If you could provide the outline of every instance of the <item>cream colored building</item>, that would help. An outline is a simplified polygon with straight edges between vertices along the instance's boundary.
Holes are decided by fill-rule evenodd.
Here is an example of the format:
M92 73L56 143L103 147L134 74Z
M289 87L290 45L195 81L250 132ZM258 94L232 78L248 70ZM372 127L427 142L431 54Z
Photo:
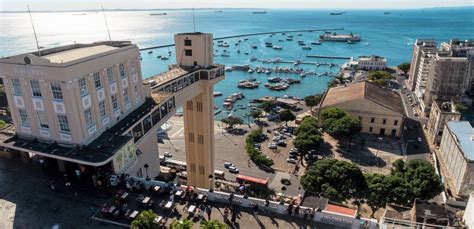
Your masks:
M431 144L439 145L440 144L444 129L445 126L448 121L459 121L461 117L461 114L455 110L454 103L450 102L446 102L436 101L432 105L427 126L428 137Z
M403 108L400 95L387 89L384 89L368 82L359 82L361 83L350 84L346 86L342 86L331 88L329 89L321 103L320 109L323 109L331 107L336 107L341 109L360 119L362 123L362 133L366 133L398 137L402 134L405 116L405 112Z
M442 159L447 168L446 169L454 179L455 190L451 190L452 194L467 197L474 189L474 129L468 121L448 121L444 129L439 151Z
M419 65L422 59L422 52L425 51L435 51L438 49L435 40L431 39L417 39L414 44L413 47L412 57L410 66L408 82L408 87L411 91L415 90L416 84L418 82L419 70Z
M383 57L373 55L371 56L360 56L357 61L357 67L358 69L367 70L383 70L387 67L386 66L387 59Z

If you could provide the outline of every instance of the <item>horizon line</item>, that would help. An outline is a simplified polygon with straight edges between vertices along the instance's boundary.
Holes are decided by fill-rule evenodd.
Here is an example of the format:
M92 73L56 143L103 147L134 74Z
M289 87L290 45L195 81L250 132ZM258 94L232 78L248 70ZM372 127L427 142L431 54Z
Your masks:
M266 7L262 8L258 7L252 7L246 8L241 7L211 8L207 7L199 8L194 8L196 10L286 10L315 10L319 11L336 10L355 10L353 11L362 10L419 10L442 9L470 8L474 8L474 6L470 5L463 6L447 6L425 7L403 8L328 8L323 7L313 8L277 8ZM186 10L193 10L193 8L109 8L110 9L104 8L104 11L142 11L165 10L173 11ZM101 9L89 8L91 9L75 9L53 10L32 10L31 13L54 12L88 12L101 11ZM4 10L0 12L1 13L27 13L29 10Z

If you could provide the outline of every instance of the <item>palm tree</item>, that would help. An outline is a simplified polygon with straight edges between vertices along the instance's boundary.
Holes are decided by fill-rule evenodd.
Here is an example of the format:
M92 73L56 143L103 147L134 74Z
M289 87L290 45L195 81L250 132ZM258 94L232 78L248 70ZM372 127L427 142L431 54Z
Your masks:
M225 229L230 228L227 225L219 221L215 220L205 221L207 220L202 220L200 224L200 228L203 229Z
M172 229L191 229L193 225L193 222L188 219L184 219L186 220L175 220L170 224L169 228Z
M137 217L137 218L132 221L131 226L132 229L153 229L158 228L158 225L153 223L154 219L158 217L152 210L145 210L147 211L142 211Z

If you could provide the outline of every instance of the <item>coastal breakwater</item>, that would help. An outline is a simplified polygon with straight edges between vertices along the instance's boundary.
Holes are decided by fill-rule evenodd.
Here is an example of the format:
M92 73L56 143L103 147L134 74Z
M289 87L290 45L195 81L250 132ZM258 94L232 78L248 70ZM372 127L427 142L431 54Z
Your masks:
M295 30L275 31L271 32L267 32L253 33L236 35L221 37L215 38L212 40L222 40L226 39L244 37L251 36L266 35L280 33L290 33L307 32L311 32L332 31L340 31L345 29L343 28L330 28L326 29L313 29ZM141 51L156 49L161 48L172 47L175 45L173 44L168 44L166 45L154 46L138 49Z

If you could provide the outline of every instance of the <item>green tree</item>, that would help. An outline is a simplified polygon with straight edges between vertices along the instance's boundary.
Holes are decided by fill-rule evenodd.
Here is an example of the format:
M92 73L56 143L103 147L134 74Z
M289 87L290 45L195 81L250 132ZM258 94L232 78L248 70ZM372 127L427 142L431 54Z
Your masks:
M204 220L201 220L200 224L200 228L203 229L225 229L229 228L226 224L216 220L212 220L208 221Z
M376 84L382 86L386 86L388 81L391 79L393 79L392 75L388 72L386 71L370 71L368 75L368 81Z
M332 135L337 137L346 136L352 136L357 133L361 132L362 126L361 122L359 119L352 116L348 113L338 108L327 108L322 111L320 115L323 129L328 133Z
M316 94L318 95L311 95L304 97L304 100L307 107L308 105L311 109L315 106L319 104L322 99L322 95L320 94Z
M385 182L386 176L379 174L366 174L364 175L367 187L365 193L366 203L371 207L372 213L372 217L379 208L384 207L390 201L389 198L390 189Z
M170 224L169 228L172 229L191 229L193 226L193 222L188 219L183 219L185 220L175 220Z
M234 129L232 128L236 125L240 125L244 123L243 122L241 118L233 116L228 116L230 117L223 118L221 121L226 124L229 125L229 129Z
M402 63L397 66L398 68L399 69L405 73L406 75L409 70L410 68L410 63L406 62L404 63Z
M159 225L153 223L154 219L158 217L152 210L145 210L147 211L143 211L132 221L131 226L132 229L152 229L159 228Z
M334 159L324 159L318 161L308 169L306 173L301 178L300 183L305 190L310 192L319 193L328 198L338 201L344 201L351 198L356 197L361 194L365 187L364 177L359 167L352 163L341 161Z
M416 198L427 200L432 198L438 195L443 189L440 177L436 174L434 168L428 161L419 159L411 160L405 163L399 159L393 163L398 163L398 166L392 170L392 175L397 176L406 181L410 191L409 195L408 200L412 201ZM399 170L400 166L403 170Z
M266 112L270 112L276 105L275 106L275 101L272 101L268 100L270 101L265 101L260 104L259 107L260 108L264 110Z
M245 148L251 160L258 166L263 165L269 167L273 165L274 164L273 160L267 157L263 154L257 149L255 148L254 143L256 142L257 138L261 136L263 133L261 128L252 131L247 135Z
M3 120L0 120L0 128L3 128L6 124L7 123Z
M286 109L284 110L282 110L279 114L280 121L284 121L286 126L287 124L288 126L287 122L289 121L293 121L297 118L296 117L290 110Z
M467 107L461 104L455 104L455 110L460 113L462 114L467 113L468 109Z
M257 120L259 120L259 119L263 112L261 111L263 110L257 109L252 109L250 113L251 117Z
M294 146L299 150L303 157L311 150L316 149L320 145L323 140L320 132L318 126L317 120L313 117L307 117L303 119L301 124L294 130L295 137L293 141Z

